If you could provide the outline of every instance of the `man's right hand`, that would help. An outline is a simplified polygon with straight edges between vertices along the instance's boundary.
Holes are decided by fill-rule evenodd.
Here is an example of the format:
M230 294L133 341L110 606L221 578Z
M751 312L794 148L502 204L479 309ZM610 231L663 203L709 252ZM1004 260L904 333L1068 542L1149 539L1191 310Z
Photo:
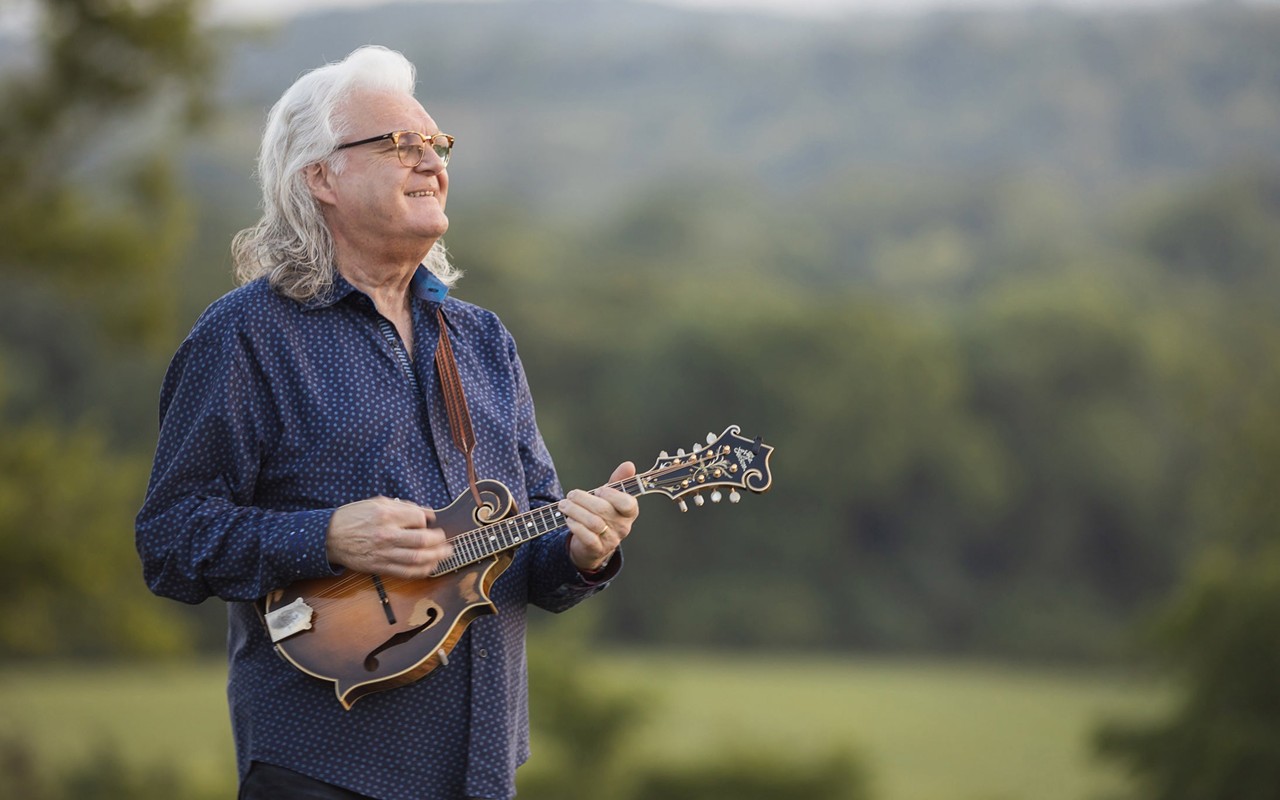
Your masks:
M428 577L440 561L453 553L443 530L435 527L435 514L433 510L405 501L380 496L338 507L331 518L327 535L327 552L330 563L359 572L414 579Z

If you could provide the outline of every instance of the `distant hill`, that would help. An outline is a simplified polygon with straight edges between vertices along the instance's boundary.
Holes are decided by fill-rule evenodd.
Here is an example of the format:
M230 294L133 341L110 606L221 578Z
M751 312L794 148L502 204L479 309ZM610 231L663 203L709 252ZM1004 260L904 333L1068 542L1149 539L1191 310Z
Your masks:
M682 10L641 3L548 0L531 2L405 4L303 16L276 29L228 34L221 94L234 114L226 143L234 171L245 174L265 109L299 73L369 42L400 49L420 66L419 96L443 128L459 137L453 172L458 195L499 196L546 210L586 211L634 187L728 177L775 191L800 192L859 170L945 174L1032 172L1101 193L1280 155L1280 9L1222 3L1162 10L1095 13L1057 11L936 13L915 19L858 17L836 22Z

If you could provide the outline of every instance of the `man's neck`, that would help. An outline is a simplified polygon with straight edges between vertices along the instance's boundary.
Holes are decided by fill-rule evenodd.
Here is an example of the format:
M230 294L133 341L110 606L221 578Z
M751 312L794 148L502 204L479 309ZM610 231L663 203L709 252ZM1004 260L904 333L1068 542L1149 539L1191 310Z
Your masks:
M410 266L406 263L373 265L368 262L339 262L338 270L353 287L370 297L379 313L395 326L408 355L412 359L414 343L410 297L412 279L420 262L415 262Z
M373 269L366 265L349 265L339 264L338 268L343 277L356 288L370 297L379 311L384 316L393 321L397 320L398 316L408 312L409 306L408 298L412 277L418 264L409 267L397 266L381 266Z

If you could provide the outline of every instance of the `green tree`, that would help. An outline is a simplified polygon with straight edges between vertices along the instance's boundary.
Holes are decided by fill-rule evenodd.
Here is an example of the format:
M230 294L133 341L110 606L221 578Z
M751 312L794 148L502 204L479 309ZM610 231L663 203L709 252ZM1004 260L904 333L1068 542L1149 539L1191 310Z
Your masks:
M41 6L40 25L30 66L15 67L0 87L6 112L0 119L0 266L8 283L24 278L81 301L75 310L92 314L104 332L126 339L143 339L166 331L165 310L173 305L166 276L188 231L184 206L172 172L172 158L183 146L182 132L203 113L207 56L195 25L193 0L100 3L87 0L46 0Z
M8 432L0 440L0 542L5 543L4 590L0 595L0 652L25 655L106 653L175 647L187 637L182 622L162 604L147 602L132 547L131 523L145 483L145 462L111 404L141 374L148 347L168 336L173 298L172 265L190 228L171 162L204 107L202 82L208 62L190 0L103 3L86 0L47 0L39 6L38 29L29 47L0 78L5 115L0 116L0 422Z
M1178 211L1186 226L1157 225L1174 270L1195 269L1198 281L1209 280L1221 288L1221 311L1210 330L1216 350L1207 372L1212 378L1197 397L1199 427L1211 433L1193 510L1205 548L1153 627L1149 644L1161 667L1176 678L1179 698L1165 718L1142 722L1112 720L1098 729L1095 743L1101 756L1125 764L1137 779L1136 796L1148 800L1269 800L1280 795L1280 643L1274 624L1280 608L1280 535L1275 523L1280 509L1280 351L1280 316L1274 308L1274 291L1260 299L1249 295L1280 280L1280 248L1265 245L1273 234L1248 222L1259 219L1259 209L1275 208L1274 191L1255 194L1251 203L1238 191L1215 190L1200 193L1200 197L1230 196L1216 211L1202 203L1198 212ZM1220 249L1222 231L1251 232L1252 242L1236 241Z
M1100 728L1096 738L1097 750L1106 758L1124 763L1137 780L1137 796L1146 800L1274 800L1280 788L1280 650L1280 637L1275 636L1275 617L1280 605L1280 542L1248 556L1218 550L1202 558L1194 575L1169 608L1160 630L1160 653L1182 682L1180 701L1166 719L1143 723L1113 721Z

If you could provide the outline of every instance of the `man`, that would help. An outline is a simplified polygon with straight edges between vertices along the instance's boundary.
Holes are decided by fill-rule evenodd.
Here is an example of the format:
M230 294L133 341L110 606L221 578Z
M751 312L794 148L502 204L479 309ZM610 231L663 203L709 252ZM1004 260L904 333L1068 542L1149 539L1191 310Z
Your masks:
M639 512L633 497L611 488L563 493L536 424L532 402L513 339L493 314L447 295L457 276L439 240L447 229L448 162L453 142L413 97L414 67L397 52L368 46L300 78L270 111L258 165L264 200L263 219L233 243L241 287L218 300L201 316L173 359L160 396L161 431L151 481L137 521L137 543L149 587L158 594L193 604L215 595L229 603L229 699L243 798L508 798L514 796L514 771L528 756L524 634L527 603L560 612L603 588L622 566L618 548ZM406 686L366 695L346 711L335 698L334 684L304 673L276 655L257 603L270 592L298 581L349 572L377 575L381 580L425 578L452 550L433 513L469 491L468 469L450 425L435 359L440 333L437 311L442 312L475 435L474 474L509 486L521 511L558 502L566 526L524 544L489 593L499 612L469 625L444 665ZM610 483L635 475L628 461L614 470Z

